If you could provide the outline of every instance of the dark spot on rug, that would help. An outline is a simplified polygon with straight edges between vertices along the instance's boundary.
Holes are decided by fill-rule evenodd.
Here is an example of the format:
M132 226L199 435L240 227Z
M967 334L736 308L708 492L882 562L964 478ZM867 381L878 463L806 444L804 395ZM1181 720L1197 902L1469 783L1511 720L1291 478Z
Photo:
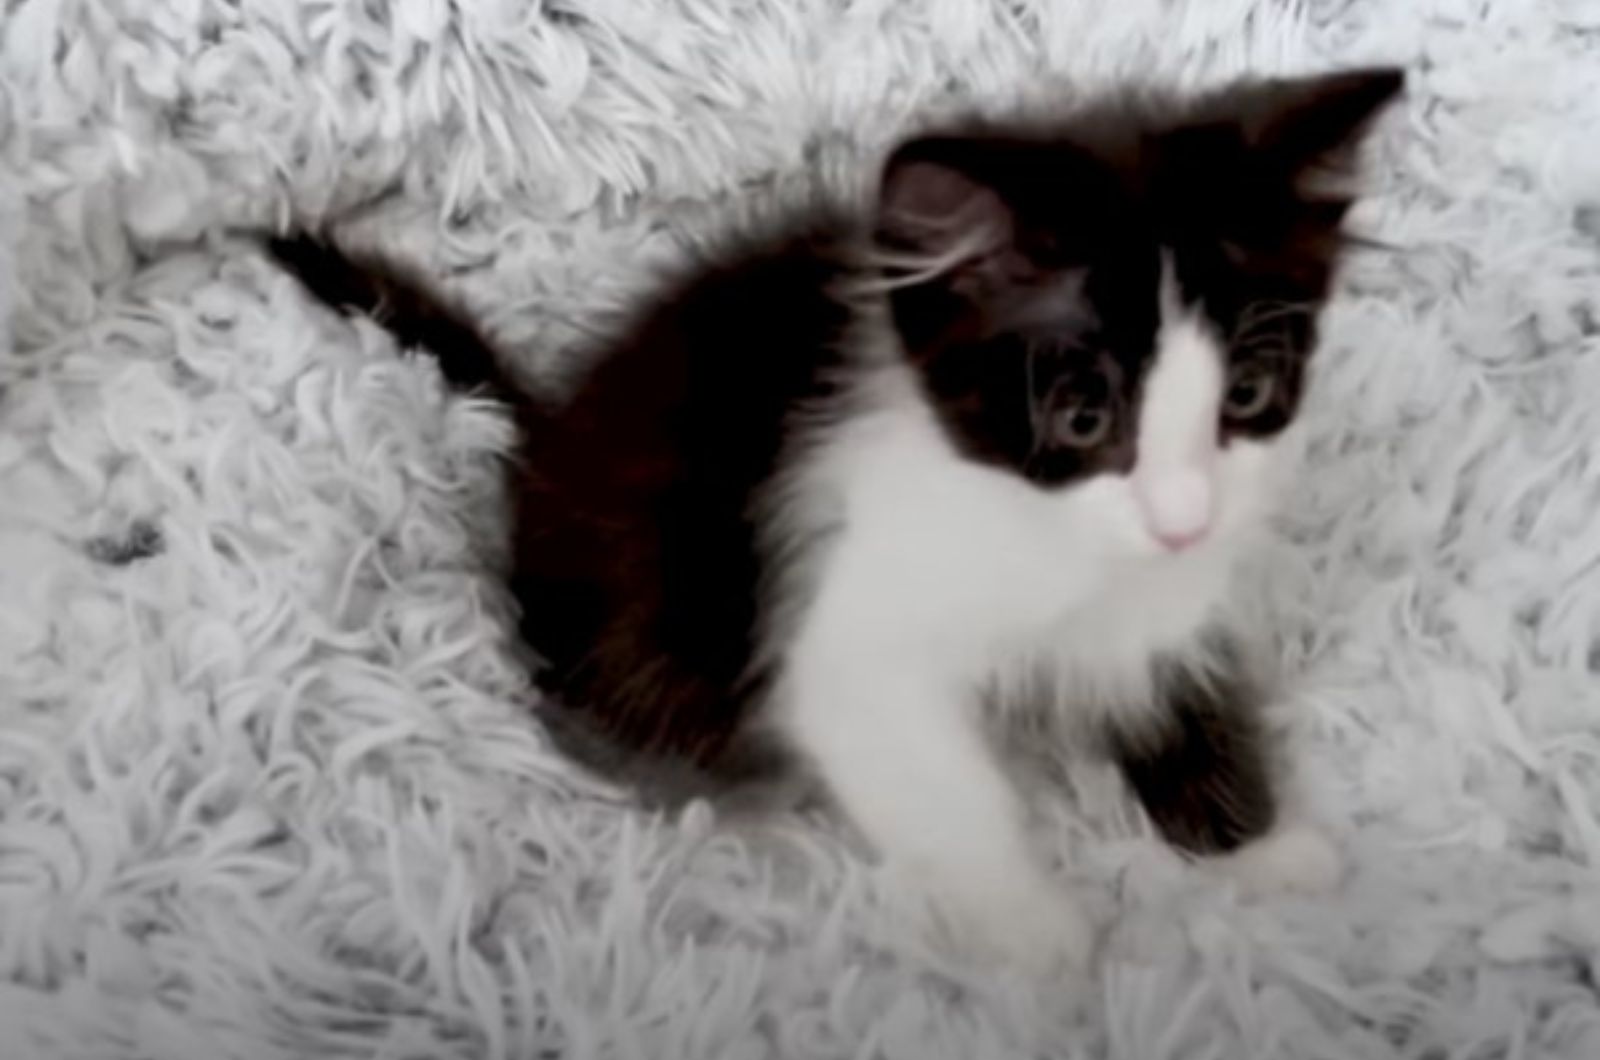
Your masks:
M1567 845L1559 832L1546 830L1533 833L1522 840L1518 845L1528 857L1561 857L1567 852Z
M164 539L158 526L143 520L135 520L124 533L117 535L102 535L89 540L83 545L86 553L93 561L114 566L126 566L136 561L150 558L161 553L164 548Z
M1571 308L1572 319L1582 335L1590 336L1600 333L1600 320L1597 320L1595 309L1587 303L1578 303Z
M576 11L553 7L547 7L543 12L545 20L552 25L568 27L581 27L589 21Z
M1573 219L1574 227L1583 234L1593 239L1600 240L1600 203L1585 203L1577 207L1574 212Z
M267 832L262 835L253 842L249 849L257 852L270 850L281 846L293 838L293 834L287 825L278 822Z
M1568 969L1570 979L1596 997L1600 999L1600 983L1597 983L1594 962L1585 954L1572 954L1563 957L1562 961Z

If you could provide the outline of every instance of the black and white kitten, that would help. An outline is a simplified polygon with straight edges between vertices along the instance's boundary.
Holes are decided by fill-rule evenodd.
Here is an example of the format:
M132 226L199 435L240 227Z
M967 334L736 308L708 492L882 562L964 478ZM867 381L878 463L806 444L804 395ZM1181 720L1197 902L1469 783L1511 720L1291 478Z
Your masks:
M979 729L989 691L1028 688L1072 723L1067 729L1116 759L1160 830L1189 852L1256 851L1290 881L1336 873L1337 855L1313 834L1280 827L1254 695L1228 615L1236 569L1262 531L1278 481L1280 438L1295 417L1350 198L1326 179L1346 164L1373 118L1403 85L1398 70L1375 69L1302 80L1248 82L1192 101L1117 103L1062 122L963 127L906 141L888 157L873 209L810 221L707 266L659 296L562 404L544 403L512 381L500 356L475 330L399 270L302 234L271 241L271 251L322 301L375 314L405 342L429 348L450 381L501 395L518 418L512 586L546 686L627 743L714 764L740 734L760 726L801 754L888 862L911 872L948 922L1018 958L1084 958L1092 933L1028 850L1021 802Z

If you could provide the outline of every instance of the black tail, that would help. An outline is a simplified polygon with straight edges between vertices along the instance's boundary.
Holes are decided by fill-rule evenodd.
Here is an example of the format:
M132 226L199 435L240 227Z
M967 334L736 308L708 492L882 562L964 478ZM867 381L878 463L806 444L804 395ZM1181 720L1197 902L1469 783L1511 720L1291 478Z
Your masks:
M397 265L372 257L349 254L326 240L302 231L264 239L265 249L315 297L335 310L361 312L391 332L402 346L425 349L435 357L446 380L464 390L481 390L492 396L516 403L520 392L503 373L497 354L478 329L431 291L426 284Z

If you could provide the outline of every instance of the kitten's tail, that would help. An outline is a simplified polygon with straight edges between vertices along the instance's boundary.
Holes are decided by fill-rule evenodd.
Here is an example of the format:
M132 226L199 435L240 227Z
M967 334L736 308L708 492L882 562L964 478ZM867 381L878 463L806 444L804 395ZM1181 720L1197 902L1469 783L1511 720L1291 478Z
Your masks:
M364 313L391 333L402 346L425 349L434 357L447 381L463 390L476 390L515 405L521 403L521 390L505 375L497 352L472 323L430 290L426 283L396 264L370 256L349 253L321 237L303 231L263 238L263 244L270 256L295 277L310 294L336 311Z

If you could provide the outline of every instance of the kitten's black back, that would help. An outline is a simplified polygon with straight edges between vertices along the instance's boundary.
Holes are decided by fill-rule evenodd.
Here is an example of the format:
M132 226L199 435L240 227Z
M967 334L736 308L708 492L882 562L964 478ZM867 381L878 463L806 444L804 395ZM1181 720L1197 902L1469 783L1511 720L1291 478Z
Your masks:
M832 290L845 270L827 225L820 235L789 238L736 255L738 266L704 271L643 309L634 328L612 346L566 405L549 409L518 387L478 330L420 282L390 264L348 253L306 233L268 240L268 249L314 296L334 308L369 314L389 328L401 343L431 351L446 377L463 388L483 388L515 409L519 438L514 464L514 571L510 582L521 609L521 633L544 663L540 683L565 702L584 707L606 733L632 746L709 763L718 759L770 676L755 664L761 575L754 507L780 465L795 412L825 402L837 376L840 342L851 315Z
M636 329L610 349L561 416L526 454L519 497L516 592L524 607L523 633L550 662L552 686L572 701L598 706L607 728L633 743L708 759L719 753L770 676L754 667L762 570L755 511L761 490L780 468L793 415L806 406L824 403L834 383L839 345L850 315L830 291L843 269L826 243L805 237L760 250L733 268L711 271L672 291L643 314Z

